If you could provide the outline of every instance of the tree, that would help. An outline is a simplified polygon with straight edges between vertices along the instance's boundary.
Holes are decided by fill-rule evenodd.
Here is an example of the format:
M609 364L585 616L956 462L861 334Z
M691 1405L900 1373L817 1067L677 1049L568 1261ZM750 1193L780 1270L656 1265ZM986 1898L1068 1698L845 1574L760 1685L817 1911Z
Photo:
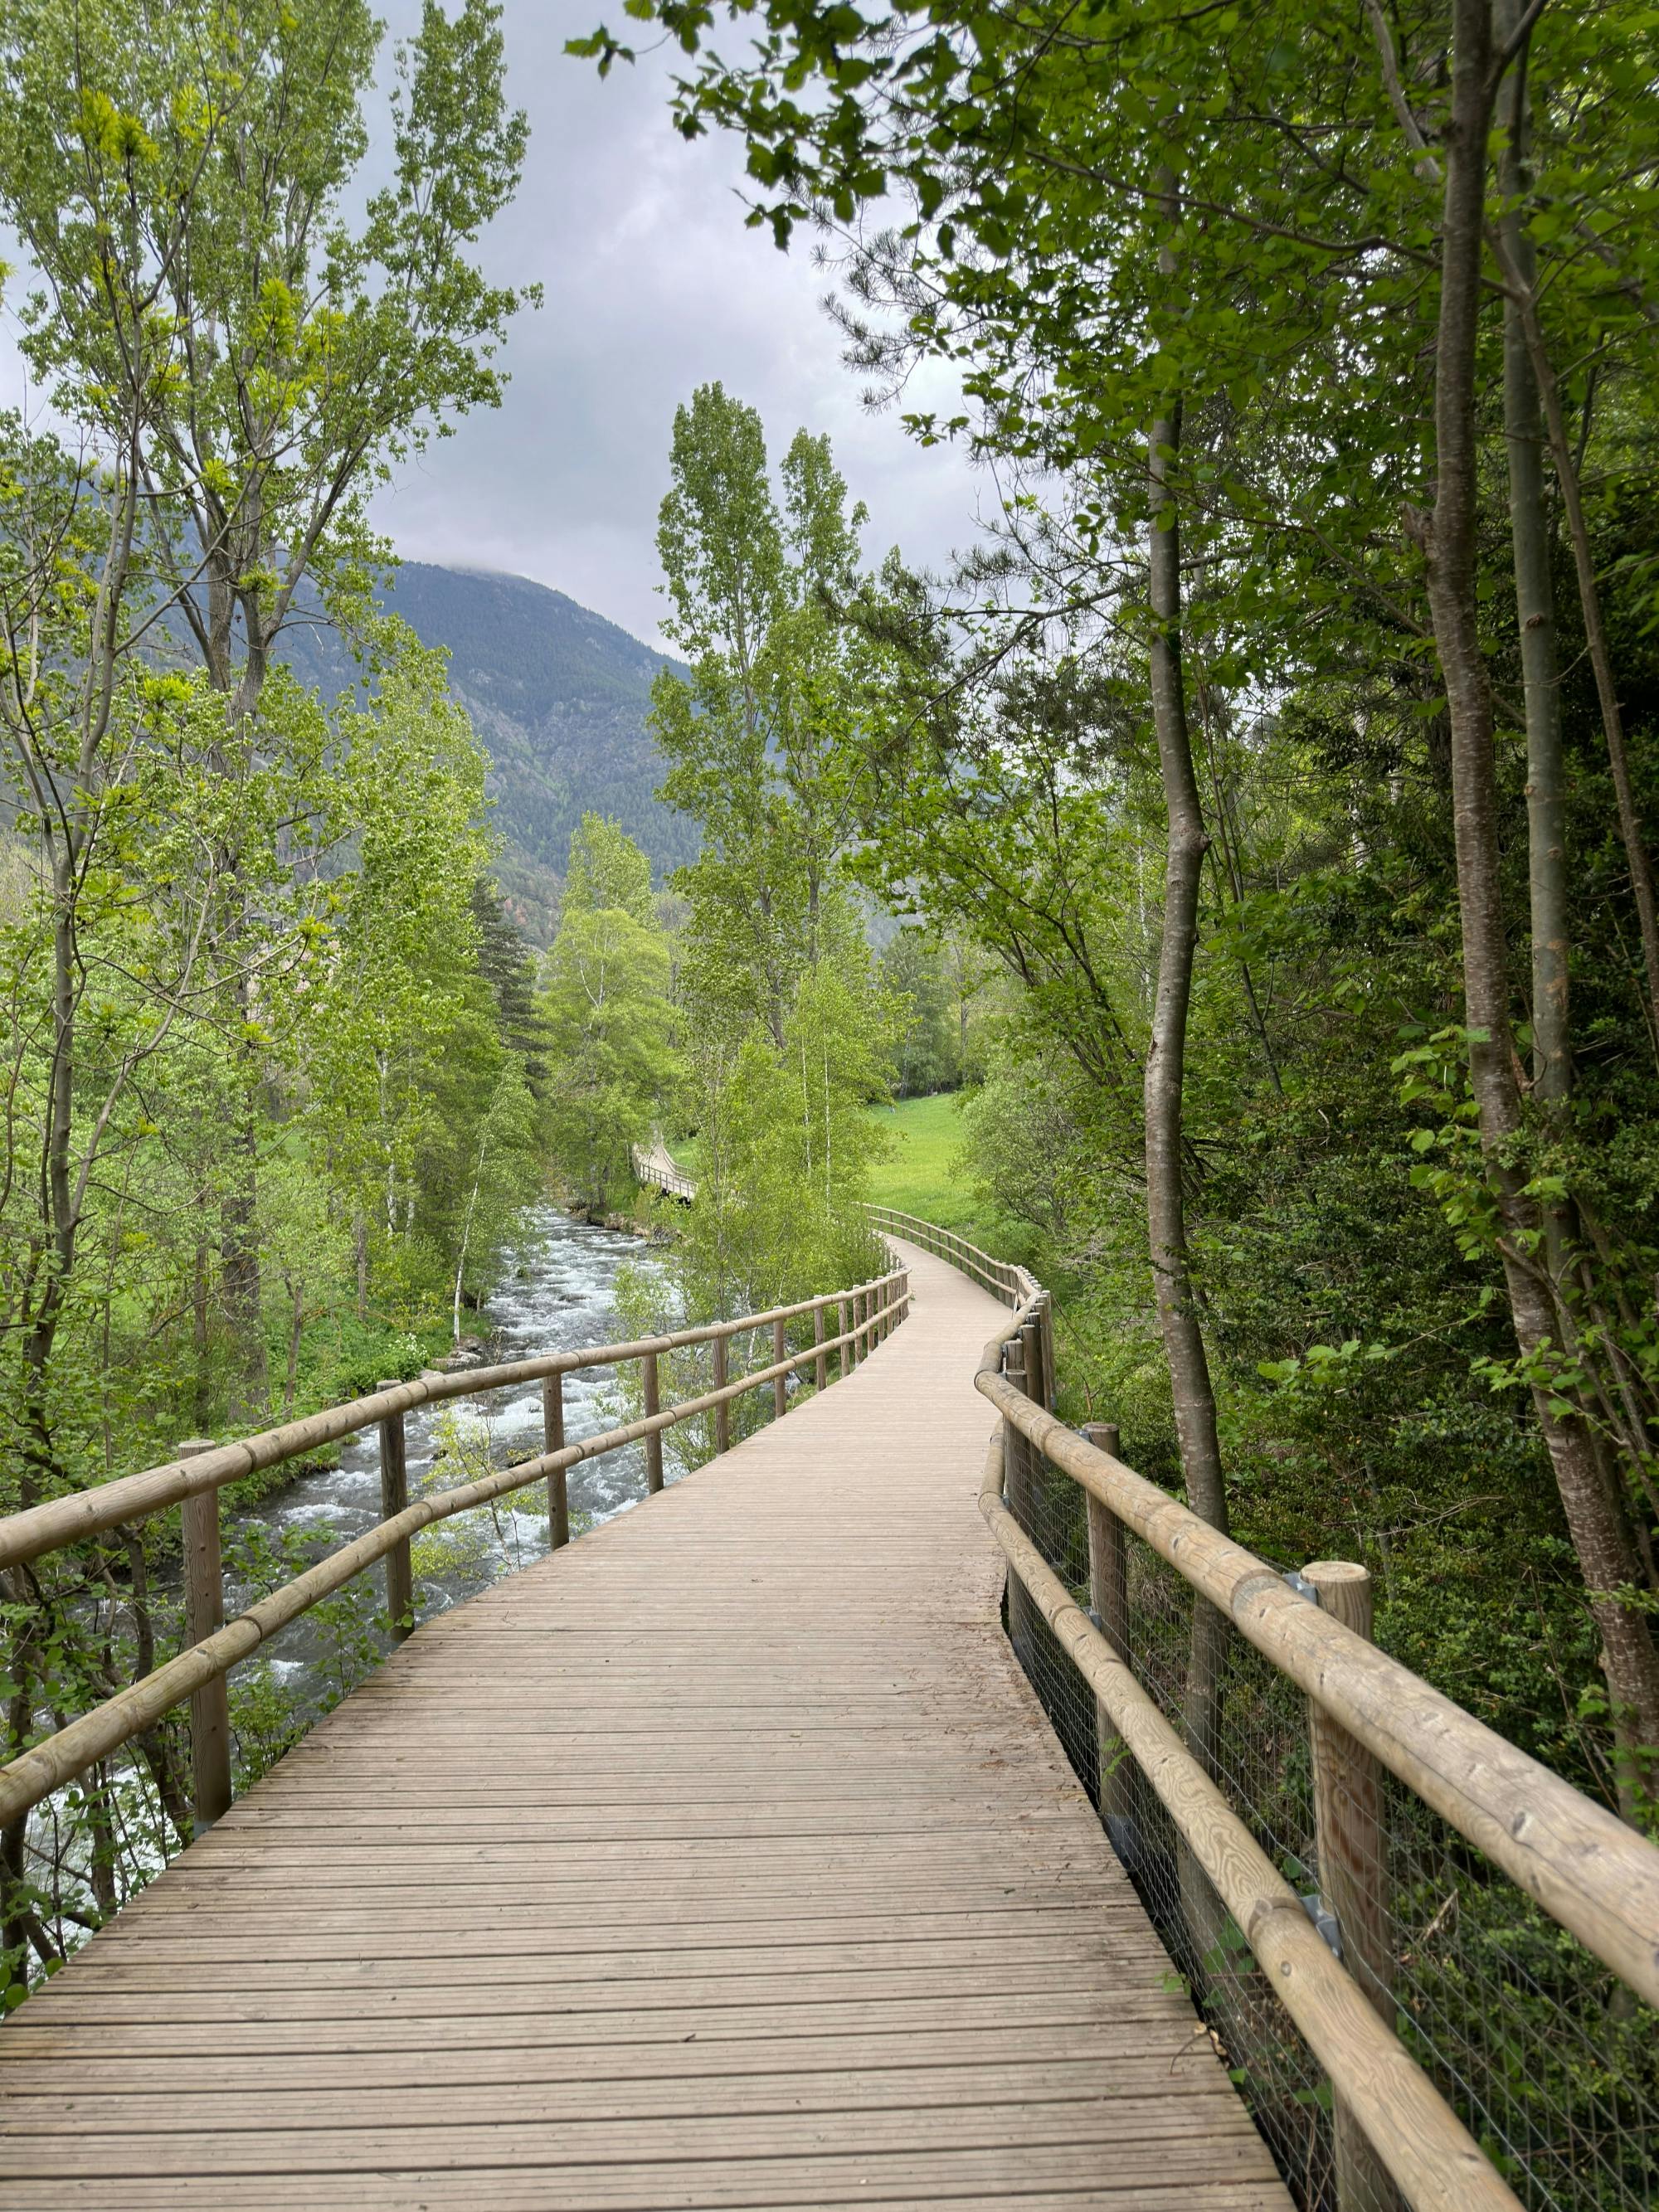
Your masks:
M948 1087L959 1073L958 1043L940 954L917 929L904 927L896 933L881 957L883 981L904 1010L896 1048L897 1086L900 1095L919 1095Z
M631 1148L649 1143L675 1095L679 1070L671 1041L674 1013L669 1000L670 957L666 939L651 911L649 862L616 823L589 813L573 836L559 930L544 966L538 1010L547 1036L551 1068L550 1098L553 1158L569 1188L590 1212L601 1214L632 1188Z
M864 509L850 509L827 441L800 431L787 449L775 495L759 415L715 385L702 386L676 414L671 458L672 486L662 506L658 540L672 614L663 628L692 666L689 684L665 670L653 688L653 727L671 766L659 794L701 824L702 854L675 879L691 902L683 988L710 1019L763 1021L780 1050L797 981L857 926L836 899L836 867L855 835L858 785L857 751L848 745L877 680L879 656L836 611L859 586L857 537Z
M455 413L500 398L494 355L518 296L485 282L472 257L479 232L517 186L526 122L505 108L498 7L465 0L453 21L427 0L418 36L399 52L393 117L394 180L373 195L355 228L343 210L368 142L363 117L380 30L362 0L330 0L298 12L275 0L226 7L221 0L91 0L68 14L45 0L23 0L0 31L0 204L21 236L41 281L25 309L24 352L58 405L112 472L113 509L100 653L111 669L142 640L184 635L198 653L233 750L259 717L276 641L290 623L319 618L300 588L307 578L337 611L362 597L365 499L374 481ZM223 1193L225 1299L243 1364L243 1409L257 1412L264 1395L257 1234L258 1022L244 1002L240 1102L232 1135L240 1170ZM258 921L244 909L241 855L234 844L216 856L225 988L234 997L246 978L235 949Z
M671 1267L684 1312L726 1317L797 1299L879 1272L879 1249L862 1212L869 1171L888 1141L866 1109L886 1091L895 1024L893 1005L877 992L867 953L820 962L799 979L781 1047L758 1022L740 1039L703 1032L691 1044L692 1092L700 1117L697 1197L672 1250Z

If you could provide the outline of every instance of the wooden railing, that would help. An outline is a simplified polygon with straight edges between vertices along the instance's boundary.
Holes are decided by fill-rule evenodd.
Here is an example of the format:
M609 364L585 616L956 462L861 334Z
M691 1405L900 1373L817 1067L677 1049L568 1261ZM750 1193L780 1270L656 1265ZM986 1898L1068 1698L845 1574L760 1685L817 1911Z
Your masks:
M1024 1268L996 1258L969 1243L957 1232L899 1210L875 1204L866 1206L866 1213L876 1227L907 1239L957 1267L1012 1308L1045 1296L1036 1280Z
M207 1825L231 1802L230 1739L224 1699L225 1675L274 1634L370 1566L384 1561L392 1633L401 1640L413 1628L410 1539L423 1528L546 1480L551 1547L570 1540L566 1479L570 1467L635 1443L645 1443L648 1492L662 1489L662 1434L699 1414L713 1413L716 1454L730 1449L732 1402L770 1383L775 1415L785 1413L789 1376L810 1367L817 1389L848 1374L902 1320L909 1304L908 1274L899 1267L875 1279L793 1304L650 1339L567 1351L466 1372L385 1384L374 1394L226 1445L192 1439L173 1462L48 1501L0 1520L0 1568L8 1568L179 1505L182 1509L188 1646L175 1657L0 1767L0 1825L9 1823L140 1735L187 1698L191 1700L197 1825ZM377 1526L226 1623L223 1619L219 1525L220 1492L243 1476L294 1460L374 1425L380 1430L383 1515ZM543 1384L544 1452L471 1482L407 1502L403 1420L413 1407L535 1381ZM643 1418L576 1442L564 1438L563 1377L573 1371L635 1363L641 1369ZM709 1345L714 1388L665 1408L659 1405L659 1364L668 1353ZM769 1365L728 1380L728 1346L734 1336L769 1329L773 1357ZM792 1348L789 1325L811 1319L812 1342Z
M975 1383L1002 1416L986 1466L980 1505L1008 1565L1011 1633L1019 1603L1034 1607L1094 1696L1102 1753L1134 1759L1333 2085L1335 2176L1342 2212L1397 2201L1446 2212L1515 2211L1518 2200L1395 2033L1384 1983L1364 1987L1328 1944L1303 1903L1128 1664L1122 1532L1139 1537L1306 1695L1310 1713L1318 1863L1346 1936L1345 1958L1363 1967L1382 1916L1375 1887L1387 1880L1377 1771L1385 1768L1478 1849L1648 2004L1659 2003L1659 1849L1383 1652L1340 1616L1368 1577L1346 1562L1316 1563L1292 1582L1123 1463L1103 1425L1079 1434L1053 1416L1053 1341L1047 1294L1030 1275L929 1224L889 1214L884 1225L949 1260L1015 1308L1008 1323L984 1346ZM1087 1507L1091 1585L1086 1608L1030 1540L1010 1502L1042 1464L1072 1479Z
M696 1181L678 1167L659 1140L648 1147L634 1145L630 1149L631 1167L636 1182L643 1188L650 1188L689 1204L695 1200L696 1191Z

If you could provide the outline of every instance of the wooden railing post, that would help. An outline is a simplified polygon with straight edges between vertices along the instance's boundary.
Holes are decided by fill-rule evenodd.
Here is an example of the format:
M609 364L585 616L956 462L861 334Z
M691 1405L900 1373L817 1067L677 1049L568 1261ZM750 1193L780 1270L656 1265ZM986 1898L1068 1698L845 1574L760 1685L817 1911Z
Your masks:
M787 1325L783 1320L779 1320L774 1322L773 1337L773 1353L775 1364L783 1360L787 1355ZM774 1379L774 1417L781 1418L787 1407L787 1375L780 1373Z
M408 1504L404 1417L399 1413L385 1417L379 1425L381 1520L387 1520L402 1512ZM405 1539L387 1553L385 1561L386 1599L393 1640L401 1644L412 1632L414 1606L410 1546ZM384 1390L398 1388L398 1378L380 1381L376 1388Z
M1004 1421L1005 1495L1008 1507L1021 1531L1030 1537L1030 1486L1027 1477L1029 1461L1025 1439L1012 1422ZM1007 1580L1008 1636L1017 1647L1026 1639L1030 1615L1029 1597L1016 1571L1010 1566ZM1024 1344L1018 1334L1004 1344L1004 1371L1015 1389L1025 1391Z
M220 1528L220 1492L216 1488L181 1500L185 1636L191 1645L203 1641L224 1626L223 1584ZM190 1695L194 1824L200 1834L230 1808L232 1801L231 1741L227 1678L222 1674ZM177 1455L181 1461L215 1449L212 1439L189 1438L178 1444Z
M645 1439L647 1494L659 1494L663 1486L663 1449L661 1431L653 1431ZM643 1411L647 1419L660 1413L658 1355L648 1352L642 1358Z
M815 1364L815 1388L822 1393L828 1386L828 1358L823 1348L825 1339L824 1310L821 1302L813 1307L813 1328L814 1345L818 1347Z
M1024 1388L1029 1397L1046 1409L1049 1402L1048 1379L1046 1373L1042 1325L1039 1318L1034 1315L1023 1324L1020 1333L1024 1346Z
M543 1378L544 1449L550 1454L563 1450L565 1443L562 1371L556 1371ZM562 1467L548 1474L547 1485L550 1548L556 1550L568 1545L570 1540L567 1479L568 1470Z
M1388 1936L1388 1856L1383 1823L1382 1770L1376 1758L1310 1698L1309 1704L1319 1887L1323 1905L1335 1917L1343 1963L1386 2025L1394 2029L1393 1963ZM1334 2161L1338 2212L1402 2212L1402 2200L1353 2112L1338 2098L1333 2111ZM1363 1565L1342 1561L1317 1561L1303 1568L1303 1579L1313 1587L1320 1607L1370 1641L1374 1623L1371 1578Z
M727 1336L722 1333L713 1340L713 1379L714 1390L723 1390L728 1383ZM723 1398L714 1408L715 1451L717 1455L726 1453L731 1447L730 1402Z
M1091 1492L1085 1492L1091 1607L1102 1631L1121 1660L1129 1660L1127 1532L1109 1507ZM1099 1799L1102 1820L1122 1820L1132 1812L1133 1778L1126 1748L1103 1704L1097 1698L1097 1730L1099 1770ZM1081 1431L1087 1440L1115 1458L1120 1456L1121 1439L1117 1424L1090 1423Z
M849 1304L846 1297L837 1301L837 1334L842 1340L839 1348L839 1364L841 1379L846 1379L851 1371L852 1359L851 1346L846 1341L849 1329Z

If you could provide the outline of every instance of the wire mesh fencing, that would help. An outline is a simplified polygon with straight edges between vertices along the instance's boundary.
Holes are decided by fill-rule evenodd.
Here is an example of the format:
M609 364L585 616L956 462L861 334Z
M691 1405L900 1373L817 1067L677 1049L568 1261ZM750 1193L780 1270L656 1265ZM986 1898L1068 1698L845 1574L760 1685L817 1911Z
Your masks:
M1648 2212L1659 2203L1659 2016L1634 2001L1616 1977L1411 1790L1386 1775L1382 1802L1389 1875L1382 1904L1385 1984L1368 1991L1524 2205L1537 2212ZM1352 2212L1339 2202L1329 2089L1318 2063L1273 1994L1239 1929L1038 1609L1011 1578L1007 1623L1017 1655L1195 2006L1298 2204L1309 2212ZM1125 1528L1122 1577L1111 1620L1127 1663L1340 1953L1342 1935L1322 1898L1308 1708L1304 1694L1152 1549ZM1081 1607L1093 1609L1087 1514L1084 1492L1022 1439L1006 1499L1015 1519ZM1346 1961L1366 1982L1363 1961Z

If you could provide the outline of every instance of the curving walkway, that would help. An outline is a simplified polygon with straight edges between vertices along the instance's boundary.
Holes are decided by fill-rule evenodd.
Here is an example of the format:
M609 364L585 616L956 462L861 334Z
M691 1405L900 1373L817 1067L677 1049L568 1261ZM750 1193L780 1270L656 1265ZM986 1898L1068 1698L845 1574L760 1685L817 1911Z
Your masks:
M0 2032L0 2208L527 2211L528 2208L994 2206L1289 2212L1267 2152L1170 1973L1168 1961L1011 1656L997 1620L1000 1576L975 1502L993 1415L970 1384L975 1358L1002 1310L944 1263L899 1245L913 1272L914 1315L858 1371L682 1484L422 1630Z

